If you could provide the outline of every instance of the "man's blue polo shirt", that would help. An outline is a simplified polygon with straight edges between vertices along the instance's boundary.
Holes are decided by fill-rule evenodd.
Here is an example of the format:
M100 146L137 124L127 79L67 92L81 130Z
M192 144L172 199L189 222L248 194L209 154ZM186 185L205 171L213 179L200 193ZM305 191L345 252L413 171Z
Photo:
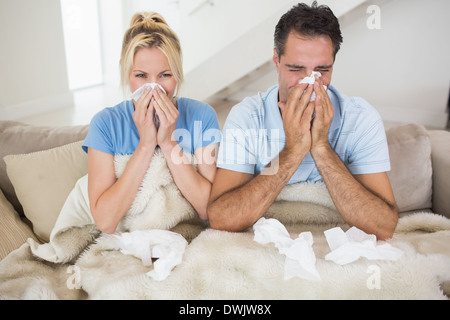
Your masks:
M266 92L247 98L232 108L224 125L217 163L218 167L234 171L257 175L283 150L286 140L281 116L278 106L278 95L279 87L277 85L272 87ZM390 164L388 148L383 122L377 111L363 99L346 97L331 85L327 91L334 108L334 117L331 124L328 137L329 143L352 174L366 174L390 171ZM308 153L288 183L304 181L316 181L322 178L310 153Z

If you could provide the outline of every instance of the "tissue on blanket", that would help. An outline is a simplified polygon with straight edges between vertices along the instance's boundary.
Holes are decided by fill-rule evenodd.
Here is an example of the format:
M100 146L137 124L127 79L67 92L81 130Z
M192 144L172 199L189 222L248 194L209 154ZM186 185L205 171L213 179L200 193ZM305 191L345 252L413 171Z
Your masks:
M316 74L319 78L323 75L319 72L317 72L313 71L309 77L306 77L299 81L299 84L304 84L306 83L312 85L315 83L315 76ZM310 99L310 102L314 101L316 96L315 93L316 92L313 92ZM327 90L327 86L323 85L324 89Z
M188 242L179 234L165 230L138 230L133 232L123 233L115 236L119 241L120 250L123 254L132 255L142 260L143 263L146 267L152 265L152 258L158 259L154 264L154 269L148 272L147 275L158 281L166 280L173 268L182 262L182 258Z
M313 249L312 250L313 238L311 232L302 232L294 241L290 236L285 227L276 219L267 219L262 217L255 223L253 227L255 235L253 240L261 244L274 243L276 248L279 250L279 253L286 255L284 274L284 279L287 280L294 277L298 277L309 280L321 280L319 273L315 267L316 259Z
M331 252L325 256L325 260L330 260L340 265L344 265L356 261L361 257L365 257L370 260L397 260L402 256L403 252L399 249L391 246L390 244L386 243L378 245L375 235L370 235L355 227L350 228L346 233L338 227L337 227L324 231L326 239L331 250Z

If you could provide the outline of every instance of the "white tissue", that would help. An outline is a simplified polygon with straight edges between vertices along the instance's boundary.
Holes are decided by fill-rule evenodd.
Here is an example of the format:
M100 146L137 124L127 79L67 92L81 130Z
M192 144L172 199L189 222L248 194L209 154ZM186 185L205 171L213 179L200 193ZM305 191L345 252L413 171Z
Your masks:
M145 84L139 88L134 92L133 93L130 98L136 101L139 99L146 89L150 87L151 87L153 91L157 85L165 94L166 92L162 86L156 83L147 83Z
M146 83L138 89L132 94L130 98L136 101L139 99L146 89L150 87L151 87L153 91L157 85L165 94L166 92L162 86L156 83ZM153 114L154 120L156 127L158 130L160 125L160 120L156 112L156 110L155 109Z
M299 83L300 84L308 84L313 85L315 82L315 76L316 74L319 78L323 75L319 72L317 72L313 71L309 77L306 77L302 79Z
M368 234L355 227L350 228L345 234L341 228L337 227L325 231L324 233L329 246L332 251L324 257L326 260L330 260L340 265L344 265L355 261L362 257L364 257L370 260L398 260L403 253L400 249L393 247L389 243L377 244L376 236Z
M280 254L284 254L286 256L285 265L284 279L287 280L294 277L298 277L309 280L321 280L320 276L315 266L316 258L312 248L313 240L312 234L309 232L300 233L298 237L294 241L290 236L285 227L276 219L266 219L262 217L254 224L253 229L255 234L254 241L263 244L274 243Z
M170 231L162 230L138 230L128 233L123 233L119 235L115 235L120 241L120 250L123 254L132 255L142 260L144 266L148 266L152 265L152 258L158 259L154 264L153 270L149 271L147 275L158 281L166 280L173 268L182 262L182 258L188 242L179 234Z
M299 81L299 84L308 84L313 85L315 82L315 76L316 74L319 78L323 75L319 72L317 72L313 71L309 77L306 77ZM316 96L315 92L313 92L310 99L310 102L314 101ZM323 85L324 89L327 90L327 86Z

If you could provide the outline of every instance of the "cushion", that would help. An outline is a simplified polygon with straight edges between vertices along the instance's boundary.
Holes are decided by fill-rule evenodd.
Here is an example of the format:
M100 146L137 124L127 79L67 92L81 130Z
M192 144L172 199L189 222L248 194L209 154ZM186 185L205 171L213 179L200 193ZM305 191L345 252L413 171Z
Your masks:
M30 125L19 122L11 121L0 121L0 188L3 192L6 198L14 207L19 214L23 215L23 210L18 200L12 185L6 173L6 165L3 159L5 155L14 154L22 154L34 152L42 150L46 150L81 140L86 137L88 130L88 125L80 126L44 127Z
M20 218L18 214L14 209L12 205L8 202L4 195L0 189L0 256L0 260L7 256L10 252L18 248L30 238L37 240L29 226L23 222Z
M48 242L51 231L67 197L74 187L77 180L81 177L87 174L87 154L81 149L82 141L44 151L27 154L17 155L9 155L4 158L7 166L7 173L13 185L19 200L23 207L25 215L32 223L35 234L43 241Z
M391 170L388 174L391 182L395 198L400 212L424 209L429 209L432 205L432 174L431 151L431 143L427 131L423 126L415 124L409 124L391 128L387 132L387 138L391 163Z
M450 132L442 130L430 130L429 132L432 149L431 157L432 155L433 177L433 210L434 212L450 218L450 143Z

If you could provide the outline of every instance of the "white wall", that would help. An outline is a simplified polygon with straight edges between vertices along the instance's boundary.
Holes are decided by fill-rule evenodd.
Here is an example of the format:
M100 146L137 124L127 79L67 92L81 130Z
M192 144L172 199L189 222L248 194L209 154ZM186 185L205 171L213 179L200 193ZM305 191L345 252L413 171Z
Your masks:
M126 25L124 21L123 12L123 0L99 0L100 28L102 47L102 56L104 77L104 81L107 86L120 90L120 59L123 35L126 29Z
M450 25L450 0L392 0L390 1L371 1L352 12L342 20L344 41L336 61L333 79L333 84L346 94L363 97L375 106L385 120L404 123L415 122L433 127L444 128L448 118L446 111L450 85L450 43L449 39ZM365 11L370 4L380 5L381 29L368 30L366 23L369 16Z
M0 37L1 41L0 78L0 120L12 119L29 114L43 112L69 105L73 102L73 97L68 87L61 15L60 2L53 0L0 0Z
M283 10L290 7L296 1L288 0L217 0L211 1L213 5L207 3L199 8L199 4L206 1L196 0L185 0L180 2L182 28L179 33L184 53L184 69L186 74L197 67L209 58L215 55L242 36L257 26L263 21L279 10ZM269 33L268 38L270 43L271 36ZM244 51L250 48L240 48Z
M377 0L367 1L341 17L346 5L358 4L342 1L323 0L319 3L329 5L339 18L344 41L335 63L332 84L348 96L360 96L369 101L380 113L384 120L394 123L417 123L436 128L444 128L448 118L446 111L450 85L450 43L449 39L450 23L448 16L450 9L450 0ZM219 98L226 98L237 101L265 90L277 82L277 75L269 59L261 70L243 78L216 95ZM366 13L370 5L376 5L380 8L381 29L369 29L366 24L374 12ZM244 46L240 50L247 50Z
M336 61L333 84L346 94L364 97L379 110L384 119L396 122L415 122L436 127L443 127L447 119L446 108L450 83L450 44L448 40L450 0L370 0L341 18L344 43ZM99 0L101 11L101 20L104 36L102 43L106 84L119 85L119 62L122 37L133 12L140 10L160 11L179 34L183 47L186 82L183 93L187 96L203 100L228 87L238 87L248 94L253 90L263 91L276 82L276 76L269 64L272 54L274 27L281 15L298 1L291 0L213 0L213 7L208 3L192 12L204 0L181 0L177 19L176 14L165 13L161 1L151 0ZM18 118L32 114L70 105L73 99L68 88L60 7L59 0L0 0L0 36L1 40L0 63L0 119ZM324 0L318 2L328 4L339 16L365 0ZM366 25L368 15L365 10L372 4L378 5L381 10L381 30L369 30ZM246 92L245 83L236 84L238 79L251 79L257 69L270 73L258 77L255 87L249 82ZM399 76L390 76L394 70Z
M181 22L182 28L179 33L184 55L185 83L181 89L183 95L200 100L205 100L262 65L271 58L273 47L273 32L278 19L296 1L290 0L280 0L275 2L271 0L215 0L213 6L207 4L192 12L193 6L184 7L184 2L181 2ZM189 0L197 3L202 1Z
M182 89L182 94L201 100L207 100L219 92L227 89L237 81L258 70L271 60L273 53L273 36L276 24L284 13L299 1L292 0L216 0L212 1L202 0L187 0L181 2L181 23L180 36L184 53L184 67L186 78L186 82ZM326 1L338 16L366 1L364 0L330 0ZM304 1L309 4L313 1Z

